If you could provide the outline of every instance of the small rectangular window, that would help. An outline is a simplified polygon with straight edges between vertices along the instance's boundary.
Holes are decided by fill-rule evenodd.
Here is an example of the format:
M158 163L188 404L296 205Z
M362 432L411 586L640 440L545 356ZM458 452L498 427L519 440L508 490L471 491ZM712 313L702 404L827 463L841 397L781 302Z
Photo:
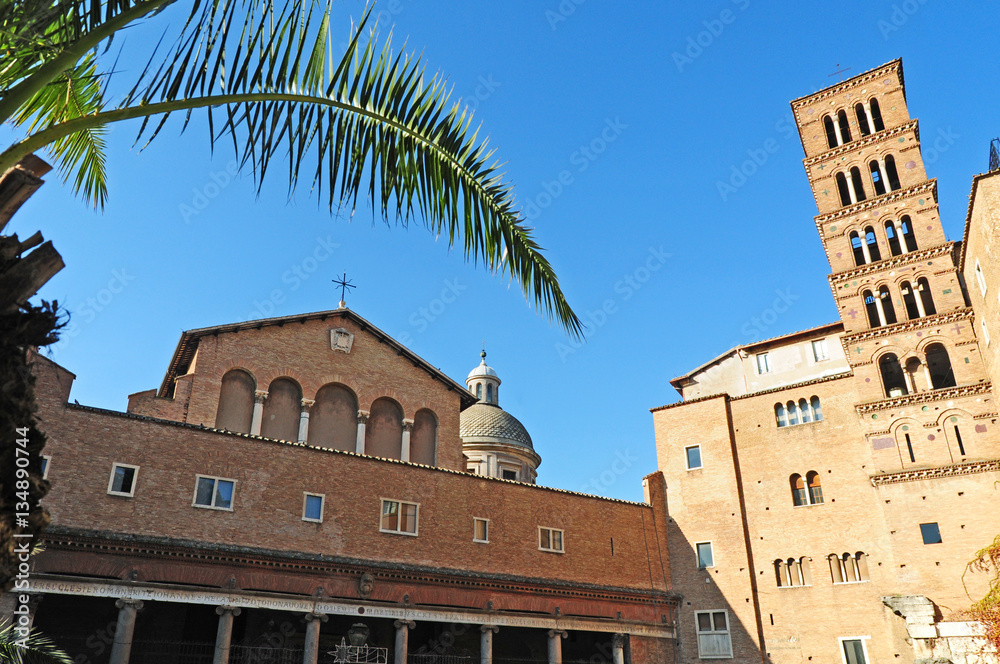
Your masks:
M760 353L756 355L756 359L758 374L765 374L770 372L770 367L769 362L768 353Z
M235 484L235 480L199 475L196 478L196 486L193 506L231 511Z
M864 638L852 637L840 639L843 648L844 664L868 664L867 654L864 642Z
M929 523L920 524L920 528L923 541L924 544L933 544L942 543L939 526L937 522Z
M702 542L696 544L698 568L708 568L714 566L714 562L713 547L711 542Z
M470 473L474 474L478 474L478 470L479 468L478 464L471 464L467 466L467 471Z
M322 522L324 509L325 497L323 494L315 494L304 492L303 511L302 520L313 522Z
M43 479L47 479L48 471L49 467L49 463L52 457L48 455L41 455L41 475Z
M563 534L563 530L545 527L539 527L539 549L544 551L562 553L564 552Z
M975 274L978 285L981 291L981 294L985 296L987 290L987 286L986 282L985 277L981 268L978 258L975 261Z
M132 497L134 494L136 478L139 467L126 464L114 463L107 491L108 494L128 497Z
M489 542L489 520L487 519L475 517L474 520L474 542L487 543Z
M732 658L733 654L728 622L728 611L695 611L698 640L698 653L700 659Z
M821 339L812 341L812 346L815 362L824 361L829 359L827 348L826 339Z
M685 447L686 461L687 470L698 469L702 467L702 462L700 449L700 445L693 446Z
M417 536L418 532L418 504L386 499L382 499L380 530L384 532Z
M518 481L518 474L517 470L506 468L502 468L501 471L502 479L507 480Z

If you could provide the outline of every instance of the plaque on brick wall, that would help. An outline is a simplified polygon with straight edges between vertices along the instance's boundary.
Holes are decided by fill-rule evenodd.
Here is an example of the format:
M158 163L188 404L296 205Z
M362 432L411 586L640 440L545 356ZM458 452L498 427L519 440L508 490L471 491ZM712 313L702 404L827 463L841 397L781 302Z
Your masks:
M339 328L330 330L330 337L331 349L335 351L341 351L346 353L350 353L353 343L354 335L344 328Z

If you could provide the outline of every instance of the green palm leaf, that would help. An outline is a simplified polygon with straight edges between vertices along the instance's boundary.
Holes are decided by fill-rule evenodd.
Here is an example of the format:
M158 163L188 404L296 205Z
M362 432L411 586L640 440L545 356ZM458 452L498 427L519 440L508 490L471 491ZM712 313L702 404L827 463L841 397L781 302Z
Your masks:
M58 647L47 637L35 631L31 631L22 644L20 637L11 625L0 627L0 662L15 664L73 664L73 659Z

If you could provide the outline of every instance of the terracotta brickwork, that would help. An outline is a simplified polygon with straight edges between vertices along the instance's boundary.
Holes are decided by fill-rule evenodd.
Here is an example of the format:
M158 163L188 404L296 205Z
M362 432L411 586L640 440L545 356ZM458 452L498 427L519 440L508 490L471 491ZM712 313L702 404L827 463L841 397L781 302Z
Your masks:
M989 335L989 343L981 342L980 347L991 381L995 384L1000 376L1000 170L975 177L966 224L965 240L962 249L962 272L968 295L976 315L975 323L977 336L982 337ZM987 330L984 335L983 326Z

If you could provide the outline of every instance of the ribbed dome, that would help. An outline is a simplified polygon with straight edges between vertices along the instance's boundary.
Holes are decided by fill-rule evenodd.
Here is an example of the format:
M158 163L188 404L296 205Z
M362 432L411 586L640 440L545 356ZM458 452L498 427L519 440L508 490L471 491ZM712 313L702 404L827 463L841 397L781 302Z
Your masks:
M486 364L484 359L483 362L472 370L466 380L476 377L497 377L497 372Z
M464 443L477 442L495 442L513 444L533 450L531 438L522 424L514 417L499 407L490 403L480 402L461 412L460 417L460 435Z

